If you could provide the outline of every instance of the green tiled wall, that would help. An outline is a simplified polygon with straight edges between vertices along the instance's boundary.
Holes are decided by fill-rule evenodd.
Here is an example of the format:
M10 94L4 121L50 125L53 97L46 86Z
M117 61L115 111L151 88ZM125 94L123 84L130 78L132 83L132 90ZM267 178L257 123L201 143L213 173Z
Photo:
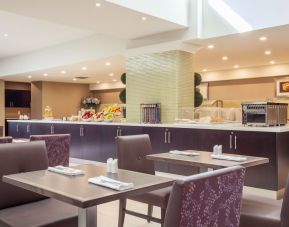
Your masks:
M126 62L127 84L126 83L127 95L127 122L140 122L140 103L161 103L161 111L162 123L172 123L178 115L179 110L183 107L193 106L194 100L194 89L193 54L182 51L167 51L167 52L148 54L137 56L129 57Z

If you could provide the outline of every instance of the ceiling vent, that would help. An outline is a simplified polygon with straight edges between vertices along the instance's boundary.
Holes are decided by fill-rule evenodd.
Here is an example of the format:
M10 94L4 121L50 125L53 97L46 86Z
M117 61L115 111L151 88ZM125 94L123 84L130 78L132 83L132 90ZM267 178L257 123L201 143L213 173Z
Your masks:
M90 77L80 76L78 77L74 77L77 79L81 80L88 79Z

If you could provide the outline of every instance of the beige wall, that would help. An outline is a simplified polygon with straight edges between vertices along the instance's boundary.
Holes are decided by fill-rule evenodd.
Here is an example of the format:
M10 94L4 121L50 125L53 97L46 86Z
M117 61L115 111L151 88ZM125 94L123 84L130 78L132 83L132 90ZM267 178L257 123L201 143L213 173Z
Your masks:
M32 82L31 85L31 119L42 119L42 84L43 86L42 82Z
M31 119L42 119L43 117L44 110L46 106L50 106L52 109L54 118L61 118L65 116L77 115L80 108L81 99L89 95L89 85L85 84L60 83L54 82L33 82L31 88L32 93L31 108Z
M212 100L216 99L227 100L231 100L254 99L270 99L275 97L275 87L274 78L259 78L255 79L232 80L228 81L209 82L209 99Z
M93 91L93 94L98 98L99 98L102 104L110 104L121 103L119 98L119 94L122 89L115 89L111 90L105 90Z
M5 82L1 80L0 81L0 126L4 126L5 114ZM2 131L1 129L3 128L0 128L1 132L0 130L0 135L2 135Z
M5 89L18 90L31 90L31 85L30 83L14 82L5 81Z

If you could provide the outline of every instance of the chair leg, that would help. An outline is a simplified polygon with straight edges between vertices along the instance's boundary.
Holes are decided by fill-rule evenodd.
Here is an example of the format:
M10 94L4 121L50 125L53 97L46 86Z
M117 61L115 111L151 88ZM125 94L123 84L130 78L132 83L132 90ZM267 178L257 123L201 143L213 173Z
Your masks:
M152 217L153 209L153 205L148 204L148 214L149 218L147 220L148 223L152 222L151 221L150 217Z
M119 202L119 214L118 227L123 227L124 223L125 216L126 204L126 199L120 199Z
M166 210L165 208L161 208L161 227L165 226L164 225L165 216Z

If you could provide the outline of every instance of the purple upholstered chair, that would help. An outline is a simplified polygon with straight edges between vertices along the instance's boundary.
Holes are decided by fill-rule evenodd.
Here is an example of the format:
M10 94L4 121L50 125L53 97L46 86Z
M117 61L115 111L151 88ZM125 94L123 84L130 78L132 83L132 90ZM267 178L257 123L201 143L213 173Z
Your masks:
M30 227L34 226L49 227L77 227L78 220L77 216L78 212L76 207L67 204L38 194L9 184L2 181L2 177L6 175L47 169L48 165L47 155L45 143L42 141L38 141L34 142L2 144L0 147L0 227Z
M166 214L164 227L209 227L213 226L220 227L239 227L241 203L243 188L245 171L244 167L236 166L204 173L188 177L184 180L177 180L174 184L169 200Z
M128 170L138 172L149 174L155 174L154 163L153 161L147 159L146 155L152 154L152 149L150 140L149 135L143 135L120 136L116 138L117 152L118 162L119 168ZM126 208L126 199L120 199L119 214L119 222L118 226L123 227L124 224L125 214L129 214L142 218L147 219L148 222L152 221L160 223L162 227L163 226L166 209L171 189L171 187L167 187L162 189L149 192L130 197L128 199L148 204L148 210L147 215L141 214ZM153 206L161 207L161 218L156 218L152 216Z
M56 134L52 135L31 135L30 137L30 141L37 141L41 140L45 141L47 149L48 161L49 166L55 166L59 165L68 166L69 164L69 160L70 140L70 135L68 134Z
M289 175L287 178L287 182L284 194L283 200L278 200L266 198L260 196L246 195L243 197L242 204L240 224L240 227L289 227Z
M8 136L6 137L0 137L0 144L11 143L12 143L13 139L12 137Z

